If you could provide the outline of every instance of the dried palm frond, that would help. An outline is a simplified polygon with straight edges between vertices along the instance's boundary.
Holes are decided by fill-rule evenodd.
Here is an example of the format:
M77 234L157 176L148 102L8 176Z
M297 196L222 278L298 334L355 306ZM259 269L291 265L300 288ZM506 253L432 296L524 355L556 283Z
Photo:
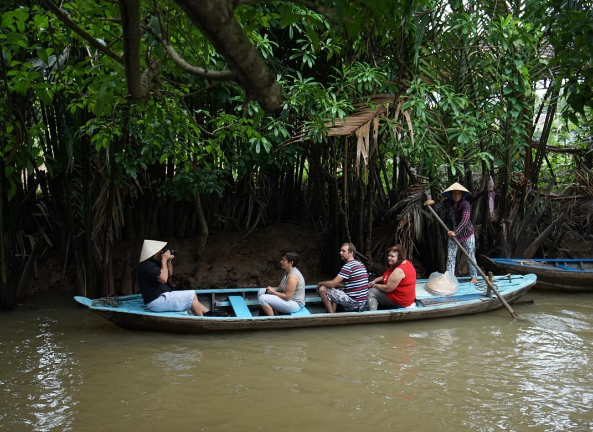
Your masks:
M577 183L577 187L580 193L585 197L589 198L593 198L593 172L582 167L574 172Z
M370 127L370 123L373 119L382 115L386 112L388 104L393 102L395 96L386 94L380 95L371 95L365 98L364 102L354 104L356 111L351 115L347 117L341 122L326 121L325 126L329 128L328 136L342 136L351 135L364 126Z
M357 130L363 126L370 125L370 122L379 117L384 116L387 111L389 104L394 102L394 96L389 94L380 94L376 95L370 95L364 98L363 101L353 104L355 111L353 114L339 121L329 120L324 123L324 126L328 128L328 136L348 136L356 133ZM310 139L309 133L312 129L304 129L279 145L277 148L280 149L296 142L301 142ZM375 124L375 138L378 131L378 123Z
M368 157L370 148L370 141L369 136L370 126L371 122L368 122L356 130L357 142L356 158L355 162L356 174L358 175L360 171L360 156L362 156L364 161L364 166L366 167L368 163Z
M364 102L354 104L356 111L351 115L345 118L341 122L327 121L324 125L329 128L328 136L347 136L355 134L357 138L357 144L355 165L356 173L359 176L361 156L364 162L365 171L368 164L368 159L371 152L370 145L371 141L370 136L372 131L373 137L373 142L377 143L379 124L379 117L384 116L390 103L394 101L394 95L371 95L365 98Z
M574 172L576 183L573 188L577 193L572 204L568 206L564 205L567 210L567 218L569 225L574 227L575 230L585 234L590 233L593 220L593 172L585 168L581 167ZM585 227L585 232L582 231Z
M425 185L419 183L407 187L399 191L397 204L390 209L387 214L393 222L386 227L375 231L374 235L375 241L372 249L374 253L382 248L385 249L390 246L401 243L410 255L415 248L415 241L422 237L422 206L424 199L424 195Z

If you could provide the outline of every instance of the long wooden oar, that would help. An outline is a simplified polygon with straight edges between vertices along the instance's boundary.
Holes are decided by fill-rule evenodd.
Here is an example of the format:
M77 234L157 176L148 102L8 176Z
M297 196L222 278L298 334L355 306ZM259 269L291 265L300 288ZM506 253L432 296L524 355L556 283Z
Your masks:
M462 252L464 253L486 282L490 289L492 289L496 295L503 304L514 319L518 319L519 317L505 299L501 295L496 288L485 274L477 264L476 262L463 247L459 241L456 237L449 237L453 239ZM446 231L450 231L446 224L442 220L438 215L431 205L427 205L427 206L437 220Z

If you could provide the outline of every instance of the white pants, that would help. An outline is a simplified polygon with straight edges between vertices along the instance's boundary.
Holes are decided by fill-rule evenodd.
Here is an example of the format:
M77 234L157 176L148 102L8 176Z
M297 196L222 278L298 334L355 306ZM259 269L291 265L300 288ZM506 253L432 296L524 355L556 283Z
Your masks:
M286 301L273 294L265 294L267 288L263 288L258 291L258 299L260 305L269 305L275 310L279 312L288 314L299 311L302 306L295 301L291 300Z

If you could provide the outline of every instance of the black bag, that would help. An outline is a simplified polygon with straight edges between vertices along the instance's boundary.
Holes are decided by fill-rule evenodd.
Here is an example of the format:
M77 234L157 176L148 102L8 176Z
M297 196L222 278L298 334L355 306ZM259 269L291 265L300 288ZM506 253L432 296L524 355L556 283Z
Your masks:
M230 314L225 311L221 309L215 308L213 308L208 312L204 314L204 316L215 317L230 317Z

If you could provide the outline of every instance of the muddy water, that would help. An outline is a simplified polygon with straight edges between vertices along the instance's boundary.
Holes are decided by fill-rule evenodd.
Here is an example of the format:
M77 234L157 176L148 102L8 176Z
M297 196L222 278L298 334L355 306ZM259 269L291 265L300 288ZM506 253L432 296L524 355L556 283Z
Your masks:
M469 317L442 319L412 323L204 336L177 335L124 331L83 309L76 308L70 299L36 300L45 304L35 310L23 309L0 315L0 431L147 431L176 430L213 431L537 431L592 431L593 427L593 296L530 293L524 298L535 300L535 305L516 308L523 320L513 322L505 311Z

